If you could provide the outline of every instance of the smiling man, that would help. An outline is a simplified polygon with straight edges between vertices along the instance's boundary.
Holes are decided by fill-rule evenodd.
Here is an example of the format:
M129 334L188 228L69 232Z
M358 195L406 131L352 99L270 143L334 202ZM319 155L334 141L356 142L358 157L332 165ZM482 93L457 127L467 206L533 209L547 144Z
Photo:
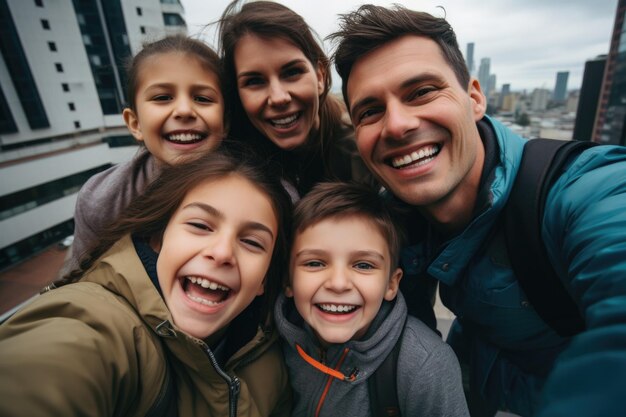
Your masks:
M582 316L586 329L573 336L562 337L536 313L520 285L496 232L518 171L526 141L484 114L487 105L479 83L469 76L453 30L445 19L399 6L390 9L369 4L341 17L341 30L330 37L338 43L335 55L335 66L343 81L343 95L355 129L357 146L365 163L391 194L405 203L411 211L409 232L413 239L401 254L404 277L401 286L412 314L428 306L423 288L434 279L439 282L442 302L458 316L448 340L454 347L465 370L469 370L470 394L468 398L472 415L494 415L497 409L510 410L523 416L622 415L621 399L626 395L626 276L626 148L607 146L591 148L566 161L564 172L552 186L546 200L541 232L549 260Z

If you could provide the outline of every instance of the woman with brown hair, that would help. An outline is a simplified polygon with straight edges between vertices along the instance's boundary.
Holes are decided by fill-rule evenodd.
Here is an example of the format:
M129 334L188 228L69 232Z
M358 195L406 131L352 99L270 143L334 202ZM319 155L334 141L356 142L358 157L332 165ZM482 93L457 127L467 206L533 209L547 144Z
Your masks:
M319 182L332 179L367 181L369 176L356 151L352 130L339 99L329 94L331 83L329 60L304 19L286 6L270 1L256 1L243 4L240 0L235 0L228 5L221 18L219 32L221 53L225 68L226 92L230 103L231 137L244 141L255 151L268 158L276 158L282 170L281 175L295 187L301 196Z

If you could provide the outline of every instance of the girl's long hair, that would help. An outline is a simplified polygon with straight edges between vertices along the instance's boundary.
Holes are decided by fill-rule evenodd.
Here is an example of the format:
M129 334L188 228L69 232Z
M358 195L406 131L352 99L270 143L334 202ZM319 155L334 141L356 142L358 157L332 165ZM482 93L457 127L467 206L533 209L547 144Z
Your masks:
M292 208L291 199L284 189L279 178L271 174L274 170L267 166L267 162L253 157L249 152L244 153L240 146L232 143L222 149L185 163L165 168L159 177L148 187L144 193L132 201L125 211L99 235L99 242L80 260L78 269L72 271L55 283L56 287L78 281L92 268L100 257L116 242L126 235L130 234L148 239L156 237L161 238L169 221L189 191L201 183L211 180L216 180L232 175L238 175L253 183L271 202L277 218L278 232L269 268L266 275L264 313L270 311L281 285L288 261L288 246Z

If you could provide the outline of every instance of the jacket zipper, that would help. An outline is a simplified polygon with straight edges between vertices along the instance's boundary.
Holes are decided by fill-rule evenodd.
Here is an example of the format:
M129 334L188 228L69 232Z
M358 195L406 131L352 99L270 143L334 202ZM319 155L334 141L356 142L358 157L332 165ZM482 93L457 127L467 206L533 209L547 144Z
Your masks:
M240 392L241 384L239 378L235 376L232 377L222 370L217 362L214 355L211 350L207 346L204 350L208 357L212 365L218 374L225 380L228 385L229 389L229 417L237 417L237 409L238 397Z
M332 382L335 377L331 375L329 375L324 389L322 395L321 395L316 408L315 417L319 417L323 403L324 403ZM339 370L343 362L349 351L349 349L345 348L334 369ZM322 363L326 362L326 351L322 349L321 353Z

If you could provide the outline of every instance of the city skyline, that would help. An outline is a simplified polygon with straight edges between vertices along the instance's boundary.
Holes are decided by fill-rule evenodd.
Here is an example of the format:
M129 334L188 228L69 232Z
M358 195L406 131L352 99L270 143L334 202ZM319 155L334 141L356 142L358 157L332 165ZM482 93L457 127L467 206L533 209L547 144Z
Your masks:
M556 73L562 71L570 72L568 84L569 90L580 89L585 62L600 54L607 54L618 0L603 0L599 2L589 2L585 0L544 2L540 0L521 2L513 0L486 0L481 2L461 0L439 0L435 2L408 0L401 3L407 7L428 12L447 19L455 30L461 51L465 54L467 43L474 42L474 63L487 56L491 61L491 73L496 74L498 80L497 91L504 83L511 84L511 91L531 90L535 88L553 89ZM337 29L337 14L351 11L365 2L353 0L305 2L301 0L278 0L302 15L309 24L322 38ZM208 23L216 21L230 0L214 0L207 2L200 0L180 0L184 7L190 35L198 35ZM214 45L214 36L211 30L203 30L204 38ZM394 0L369 2L389 7ZM341 80L334 76L334 90L339 88ZM330 51L330 44L325 48Z

